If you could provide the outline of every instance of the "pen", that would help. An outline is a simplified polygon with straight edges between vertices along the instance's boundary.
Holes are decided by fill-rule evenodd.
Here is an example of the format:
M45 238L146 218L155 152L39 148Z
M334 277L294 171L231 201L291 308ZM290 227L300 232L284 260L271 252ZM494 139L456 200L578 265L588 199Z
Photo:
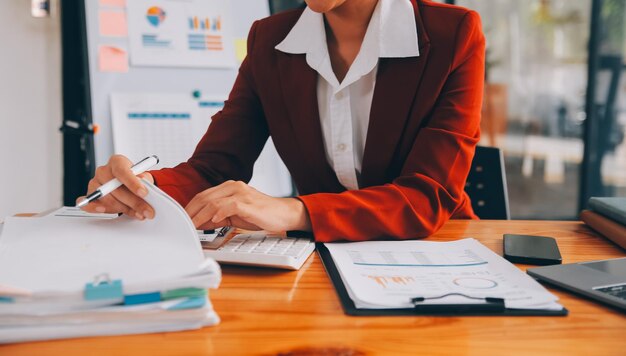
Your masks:
M81 208L90 203L110 193L122 185L122 183L116 178L109 181L101 186L92 193L88 195L85 199L81 200L76 206L77 208ZM160 161L156 155L152 155L143 159L132 166L131 170L135 176L146 171L156 165Z

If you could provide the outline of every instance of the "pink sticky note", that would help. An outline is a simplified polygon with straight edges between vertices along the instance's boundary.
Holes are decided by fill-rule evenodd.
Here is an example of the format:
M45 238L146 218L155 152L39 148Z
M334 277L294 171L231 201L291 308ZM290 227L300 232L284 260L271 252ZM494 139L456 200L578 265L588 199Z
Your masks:
M114 11L110 11L102 10L99 14L99 30L101 36L118 37L126 37L128 34L128 29L126 16L125 12Z
M129 67L128 62L128 55L126 50L111 46L99 46L99 70L102 72L128 72Z
M125 7L126 5L126 0L100 0L100 6L104 6L121 7Z

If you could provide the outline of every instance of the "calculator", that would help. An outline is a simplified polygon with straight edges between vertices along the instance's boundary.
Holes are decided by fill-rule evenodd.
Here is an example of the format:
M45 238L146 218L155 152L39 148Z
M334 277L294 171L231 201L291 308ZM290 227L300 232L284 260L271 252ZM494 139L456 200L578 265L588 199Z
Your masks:
M229 264L244 265L296 270L300 268L315 249L315 243L308 237L290 237L283 235L264 232L237 232L234 228L227 227L214 231L199 231L199 237L205 256L210 257L221 263Z

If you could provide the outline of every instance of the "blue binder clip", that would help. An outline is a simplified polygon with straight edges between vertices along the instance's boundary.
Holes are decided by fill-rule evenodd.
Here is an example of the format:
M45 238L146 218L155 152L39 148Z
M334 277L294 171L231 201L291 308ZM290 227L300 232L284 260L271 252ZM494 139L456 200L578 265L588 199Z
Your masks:
M89 301L109 299L118 299L123 298L122 280L110 280L108 274L102 274L95 277L93 283L87 283L85 287L84 294L84 298Z

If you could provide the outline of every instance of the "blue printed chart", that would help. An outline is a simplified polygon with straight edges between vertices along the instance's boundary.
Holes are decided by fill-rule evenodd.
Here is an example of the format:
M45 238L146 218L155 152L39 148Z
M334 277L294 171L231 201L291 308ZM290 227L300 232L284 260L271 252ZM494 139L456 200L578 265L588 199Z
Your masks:
M130 61L133 66L196 67L221 68L231 68L237 66L232 31L232 18L230 14L230 2L217 0L189 0L185 1L169 0L134 0L127 2L127 8L129 29Z

